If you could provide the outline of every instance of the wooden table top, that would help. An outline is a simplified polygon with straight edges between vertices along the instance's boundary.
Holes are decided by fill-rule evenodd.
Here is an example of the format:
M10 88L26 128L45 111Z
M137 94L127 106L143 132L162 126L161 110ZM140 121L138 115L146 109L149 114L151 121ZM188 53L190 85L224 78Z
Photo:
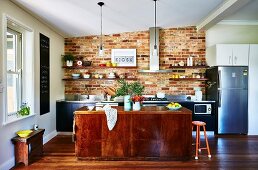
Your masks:
M128 111L124 111L124 107L122 106L113 106L111 107L117 109L119 114L191 114L192 116L192 111L188 109L183 107L178 110L170 110L164 106L145 106L141 107L141 110L137 111L132 111L134 110ZM105 111L101 110L96 111L96 107L91 111L88 110L86 106L83 107L75 111L74 114L104 114L104 112Z

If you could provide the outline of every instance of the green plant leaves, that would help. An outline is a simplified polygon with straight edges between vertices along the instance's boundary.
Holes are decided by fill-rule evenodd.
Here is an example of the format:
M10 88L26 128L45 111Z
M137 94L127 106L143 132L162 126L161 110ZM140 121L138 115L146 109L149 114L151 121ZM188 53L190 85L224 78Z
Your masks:
M131 83L131 84L125 81L125 79L120 79L119 81L118 79L118 84L119 82L120 86L116 91L116 96L134 95L142 95L143 92L145 88L141 83L137 81L138 82L135 82Z

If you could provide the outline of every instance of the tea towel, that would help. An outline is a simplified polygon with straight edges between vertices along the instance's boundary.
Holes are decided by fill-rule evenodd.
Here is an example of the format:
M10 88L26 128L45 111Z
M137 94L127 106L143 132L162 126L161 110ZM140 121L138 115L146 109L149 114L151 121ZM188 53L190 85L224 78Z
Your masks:
M107 120L107 125L110 132L114 127L116 123L117 119L117 109L111 108L111 106L107 104L107 105L104 106L103 109L105 112Z

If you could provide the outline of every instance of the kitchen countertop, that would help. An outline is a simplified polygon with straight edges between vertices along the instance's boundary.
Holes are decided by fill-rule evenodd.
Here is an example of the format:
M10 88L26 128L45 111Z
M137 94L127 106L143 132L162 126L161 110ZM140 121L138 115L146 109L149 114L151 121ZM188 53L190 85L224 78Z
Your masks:
M176 102L180 103L181 102L188 102L192 103L190 102L197 103L205 103L210 102L214 103L217 101L206 100L205 96L203 96L203 100L201 101L199 101L187 99L187 95L166 95L166 98L169 100L166 102L167 101L163 102L165 101L162 102L165 103ZM62 102L79 103L88 103L86 104L91 103L91 104L93 103L97 103L101 102L106 103L123 103L123 101L112 101L114 100L108 101L93 101L83 100L79 100L78 96L77 98L73 98L69 99L68 100L64 99L57 100L57 102ZM149 101L145 101L142 103L153 103L155 102Z
M85 101L75 100L70 100L60 99L62 100L57 100L57 102L61 102L76 103L88 103L86 104L91 103L91 104L98 103L124 103L121 101L91 101L83 100ZM178 103L183 102L187 102L192 103L190 102L197 103L205 103L210 102L215 103L215 101L205 100L200 101L184 100L170 100L166 102L163 101L163 103L178 102ZM154 103L151 101L143 101L143 103Z
M62 99L55 101L58 102L62 102L75 103L81 103L94 104L99 102L101 101L94 101L80 100L69 100Z

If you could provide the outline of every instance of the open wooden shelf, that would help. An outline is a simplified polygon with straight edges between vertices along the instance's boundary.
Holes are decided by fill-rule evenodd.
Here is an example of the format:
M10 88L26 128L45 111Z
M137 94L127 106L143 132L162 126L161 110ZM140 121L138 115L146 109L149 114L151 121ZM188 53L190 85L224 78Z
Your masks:
M170 66L169 69L176 69L180 68L189 69L194 69L203 68L207 68L210 66Z
M135 69L138 67L136 66L109 66L111 67L105 66L62 66L62 68L69 69L90 69L94 68L94 69L98 68L99 69L114 68L118 68L131 69Z
M169 80L178 81L205 81L209 79L205 78L169 78Z
M98 80L118 80L121 78L64 78L61 80L68 81L83 81ZM124 78L127 80L137 80L137 78Z

